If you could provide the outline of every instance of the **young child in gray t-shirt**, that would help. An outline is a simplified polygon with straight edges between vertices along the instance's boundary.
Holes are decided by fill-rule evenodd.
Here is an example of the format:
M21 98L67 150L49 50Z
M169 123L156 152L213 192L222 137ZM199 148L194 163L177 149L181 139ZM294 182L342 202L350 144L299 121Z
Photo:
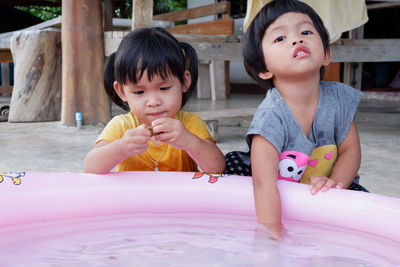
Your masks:
M246 137L250 149L248 153L232 152L226 155L227 166L225 173L252 175L254 188L256 210L258 221L268 229L273 239L280 239L284 233L281 221L280 199L276 183L277 178L288 181L310 183L310 193L314 194L334 188L353 188L366 191L363 187L353 183L359 169L361 160L361 151L358 133L354 120L356 110L362 93L344 84L333 82L320 82L324 67L330 63L329 34L317 13L305 3L295 0L278 0L265 5L251 23L246 33L243 44L244 65L249 75L265 87L274 87L269 90L265 99L257 109Z

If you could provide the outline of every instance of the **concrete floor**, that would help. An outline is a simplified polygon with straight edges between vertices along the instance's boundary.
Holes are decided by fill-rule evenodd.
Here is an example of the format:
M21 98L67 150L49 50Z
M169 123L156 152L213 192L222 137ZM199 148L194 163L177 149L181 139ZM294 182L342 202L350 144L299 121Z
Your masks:
M56 172L81 172L84 157L94 144L94 140L102 129L103 125L93 126L85 126L80 129L62 126L59 122L19 123L0 122L0 145L2 153L0 160L0 171ZM361 183L372 192L396 197L400 197L400 154L399 150L400 144L400 115L399 111L400 103L396 101L388 102L365 101L360 106L357 118L361 141L363 158L360 171ZM233 119L221 122L222 126L219 130L219 138L217 144L224 153L234 150L242 150L246 148L244 138L250 118L238 120ZM191 99L184 109L192 111L214 110L234 108L256 107L262 99L262 95L238 95L230 95L229 100L213 102L206 100ZM380 107L384 105L387 113L382 113L382 109L375 112L373 107ZM113 114L122 112L114 107ZM0 105L8 100L0 98Z

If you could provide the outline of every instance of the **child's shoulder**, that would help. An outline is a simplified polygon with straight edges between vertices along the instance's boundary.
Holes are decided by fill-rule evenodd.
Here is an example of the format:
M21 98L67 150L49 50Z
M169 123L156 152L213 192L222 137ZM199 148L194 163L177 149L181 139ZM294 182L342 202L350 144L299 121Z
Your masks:
M285 107L285 102L278 89L276 88L272 88L268 90L264 99L260 104L258 107L259 110L272 110L279 109L279 110Z
M181 121L185 121L199 118L200 120L200 118L196 113L185 111L180 110L177 115L177 119Z
M321 89L338 90L356 90L356 89L350 86L340 82L330 81L321 81L320 83L320 87Z
M272 88L267 91L266 96L257 108L253 116L253 122L261 121L259 122L270 121L278 121L285 120L284 117L290 116L290 112L288 107L285 101L279 92L277 88Z
M323 93L341 98L344 97L344 98L349 97L354 97L358 98L362 96L363 92L343 83L331 81L321 81L320 84L320 90L324 92Z
M119 125L123 126L123 128L134 128L138 126L139 124L138 119L130 112L127 113L118 115L117 115L112 118L108 124Z

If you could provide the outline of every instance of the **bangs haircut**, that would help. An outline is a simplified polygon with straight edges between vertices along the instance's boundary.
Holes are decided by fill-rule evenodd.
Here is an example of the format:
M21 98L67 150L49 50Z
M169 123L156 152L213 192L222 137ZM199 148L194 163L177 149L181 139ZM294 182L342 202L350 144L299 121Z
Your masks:
M309 16L321 39L323 44L325 54L329 52L329 33L324 25L322 20L320 17L310 6L303 2L296 0L273 0L262 8L251 23L244 37L242 53L243 53L244 63L245 68L249 75L265 88L271 88L272 81L268 80L263 80L257 75L268 70L263 59L264 55L262 48L262 40L267 29L273 23L281 16L290 12L297 13L301 13ZM321 80L324 72L324 68L322 65L320 72Z
M185 59L184 54L178 42L167 32L160 28L149 29L145 28L132 32L125 36L116 53L114 76L116 81L122 84L132 83L136 85L142 77L145 71L147 71L147 75L150 82L157 74L164 80L170 76L176 76L182 84L184 83L185 63Z

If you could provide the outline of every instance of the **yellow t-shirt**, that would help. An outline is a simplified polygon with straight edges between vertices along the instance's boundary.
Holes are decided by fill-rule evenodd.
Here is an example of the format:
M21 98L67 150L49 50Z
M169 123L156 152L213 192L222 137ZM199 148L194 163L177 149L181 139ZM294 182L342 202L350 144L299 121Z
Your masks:
M158 170L161 171L197 171L197 165L184 150L179 149L167 144L156 145L149 141L147 152L147 155L144 153L130 157L121 162L117 166L117 171L153 171L155 168L154 163L147 157L149 156L153 161L157 161L159 157ZM96 144L103 140L110 142L110 143L123 137L125 132L129 129L135 128L140 125L139 121L130 111L129 113L117 116L111 119L97 139ZM200 117L193 113L179 111L175 118L181 121L185 128L201 139L210 139L215 141L210 134L204 122Z

